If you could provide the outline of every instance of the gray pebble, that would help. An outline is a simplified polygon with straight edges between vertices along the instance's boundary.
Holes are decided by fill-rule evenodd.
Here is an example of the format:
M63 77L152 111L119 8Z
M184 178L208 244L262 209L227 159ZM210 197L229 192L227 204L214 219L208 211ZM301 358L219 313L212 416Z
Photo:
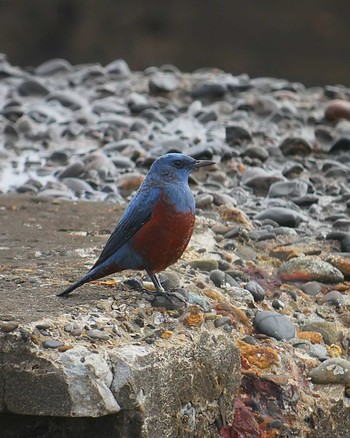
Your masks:
M218 261L213 259L197 259L199 260L194 260L189 262L189 264L191 267L199 269L199 270L208 272L218 269Z
M197 294L190 292L189 291L188 299L188 303L191 304L195 304L199 306L206 312L210 312L211 310L211 306L210 301L206 298Z
M296 333L295 328L288 318L284 315L271 311L260 311L256 316L254 320L254 325L258 332L262 333L266 335L274 338L278 340L288 340L294 338Z
M107 332L97 329L92 329L87 331L87 336L92 339L101 340L107 340L109 339L109 335Z
M293 155L299 155L303 156L308 155L312 152L313 148L309 142L302 138L296 137L288 137L281 143L279 147L282 152L284 156Z
M337 291L334 290L329 292L320 298L320 304L327 303L337 306L344 306L345 302L345 300L344 296L341 292Z
M17 92L22 96L38 96L42 97L46 96L49 92L49 90L43 85L38 81L33 79L27 79L29 80L24 80L18 87Z
M259 220L270 219L276 222L280 225L294 228L298 226L302 221L307 221L307 217L289 208L276 207L272 207L266 209L262 212L256 215L255 218Z
M254 281L250 281L246 284L245 289L247 290L251 293L254 299L254 301L258 302L264 300L265 296L265 291L263 287L256 282Z
M196 207L199 208L206 208L210 206L213 202L213 198L214 199L212 195L207 193L203 193L196 196Z
M232 320L228 317L223 316L223 317L218 318L214 320L214 326L217 328L221 327L227 324L230 325L232 325Z
M42 76L47 76L54 75L60 73L66 73L72 71L73 68L71 64L67 61L66 60L57 58L58 59L53 59L45 62L38 66L35 71L36 74Z
M311 296L315 296L321 292L322 288L322 284L315 281L310 281L312 282L308 282L303 285L301 285L300 289L306 294Z
M309 350L308 353L310 356L315 357L322 361L323 361L329 358L329 356L327 350L323 345L318 344L314 344L312 345L311 345Z
M169 92L173 91L177 89L179 85L179 81L175 75L170 73L159 72L157 73L156 73L150 78L149 83L149 88L151 92Z
M64 345L65 344L60 341L52 339L48 339L44 341L43 342L42 344L44 348L49 349L55 349Z
M178 288L180 285L180 278L176 273L168 271L159 274L159 279L161 284L166 291L167 291Z

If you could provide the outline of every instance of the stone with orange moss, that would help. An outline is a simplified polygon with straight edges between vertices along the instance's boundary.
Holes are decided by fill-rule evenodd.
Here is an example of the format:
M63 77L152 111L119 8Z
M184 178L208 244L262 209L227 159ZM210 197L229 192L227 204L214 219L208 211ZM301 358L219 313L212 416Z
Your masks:
M319 344L323 342L323 338L321 333L312 331L306 331L298 333L298 338L306 340L308 340L314 344Z
M329 263L324 261L317 257L296 257L284 262L278 270L278 274L283 281L302 281L306 282L311 281L319 281L325 283L336 283L344 281L344 277L340 270Z
M243 225L245 228L250 230L253 229L251 222L246 214L241 210L237 208L232 207L230 208L224 207L220 207L219 211L221 218L225 221L232 221Z
M345 257L338 255L331 254L327 257L326 261L331 264L335 267L340 271L341 271L346 279L350 279L350 259L349 257Z
M241 354L250 364L255 366L261 369L265 369L271 366L279 363L279 354L273 348L269 347L251 345L239 340L238 345L240 349Z

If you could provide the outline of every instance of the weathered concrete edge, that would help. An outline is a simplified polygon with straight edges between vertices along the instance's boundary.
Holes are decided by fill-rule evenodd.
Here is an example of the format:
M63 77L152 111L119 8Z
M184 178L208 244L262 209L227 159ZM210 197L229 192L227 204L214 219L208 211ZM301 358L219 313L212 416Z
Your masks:
M100 344L91 351L83 344L65 352L43 349L24 336L24 330L0 335L1 376L0 381L0 411L28 415L74 417L97 417L122 411L134 412L141 416L143 436L179 434L185 436L208 430L218 421L223 423L231 421L236 397L240 383L240 368L239 353L232 336L220 331L203 329L199 332L194 332L192 337L180 335L169 341L164 341L151 345L126 345L109 349L107 345Z

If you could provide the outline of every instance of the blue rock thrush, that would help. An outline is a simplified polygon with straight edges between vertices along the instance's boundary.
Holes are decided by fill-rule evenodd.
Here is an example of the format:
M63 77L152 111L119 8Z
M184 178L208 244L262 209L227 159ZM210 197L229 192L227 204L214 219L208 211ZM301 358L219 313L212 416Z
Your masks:
M101 254L95 264L86 275L62 292L57 296L66 296L74 290L85 283L102 278L113 273L129 269L146 271L154 284L156 289L160 294L165 292L155 274L158 273L174 263L181 257L189 242L193 232L195 220L195 200L188 184L188 178L191 171L214 164L214 162L205 160L197 160L179 153L169 153L159 158L154 162L143 183L136 193L107 242Z

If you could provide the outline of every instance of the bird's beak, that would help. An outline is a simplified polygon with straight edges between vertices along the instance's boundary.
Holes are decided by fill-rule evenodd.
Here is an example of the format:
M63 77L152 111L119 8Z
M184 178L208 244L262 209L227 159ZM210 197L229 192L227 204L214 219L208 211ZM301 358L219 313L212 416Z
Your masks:
M210 166L215 164L215 162L214 161L206 160L196 160L196 162L192 165L191 166L191 170L195 170L202 167Z

